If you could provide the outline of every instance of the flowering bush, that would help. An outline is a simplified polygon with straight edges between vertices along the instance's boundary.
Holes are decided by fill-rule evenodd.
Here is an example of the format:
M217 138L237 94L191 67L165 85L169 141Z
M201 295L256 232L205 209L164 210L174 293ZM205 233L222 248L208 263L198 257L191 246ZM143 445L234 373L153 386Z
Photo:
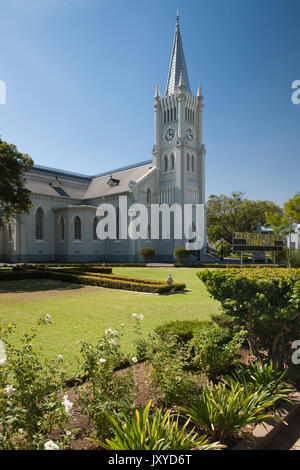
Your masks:
M50 314L41 318L21 340L21 347L16 347L9 342L10 336L15 330L15 324L0 328L1 338L5 345L5 356L1 359L0 370L0 446L1 450L22 449L44 449L47 434L57 428L63 431L63 426L69 419L72 407L70 402L66 399L62 401L59 397L59 391L62 391L65 379L65 375L61 359L50 360L42 358L41 351L34 348L33 341L39 326L51 323ZM70 443L72 436L68 433L63 433L60 442L59 448L63 448Z
M167 341L162 340L159 336L153 335L151 339L151 348L149 351L149 358L148 362L151 368L151 376L152 384L160 389L162 395L158 400L159 404L169 407L175 405L183 404L189 401L193 394L197 392L197 380L188 373L185 369L189 363L189 356L188 349L185 345L179 346L176 336L168 336Z
M97 345L95 346L85 342L81 342L81 352L84 358L83 369L83 373L88 376L88 382L81 387L78 392L79 403L81 403L83 413L88 415L90 422L95 426L95 433L97 438L108 438L112 433L111 423L107 417L108 413L116 416L122 412L126 412L134 406L134 384L131 373L115 373L115 369L124 361L124 357L121 351L120 344L120 340L123 334L123 331L108 329ZM131 361L134 363L136 358Z

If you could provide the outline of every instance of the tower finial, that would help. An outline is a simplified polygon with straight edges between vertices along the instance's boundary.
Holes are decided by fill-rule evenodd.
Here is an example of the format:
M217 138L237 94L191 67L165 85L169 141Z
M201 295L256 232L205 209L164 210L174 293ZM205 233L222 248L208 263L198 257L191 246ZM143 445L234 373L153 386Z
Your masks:
M179 13L179 9L177 9L176 24L176 26L179 26L179 22L180 18Z
M155 98L156 100L160 98L160 94L158 82L157 84L155 94Z
M183 89L187 87L185 86L182 72L181 70L180 75L178 86L178 88L182 90Z

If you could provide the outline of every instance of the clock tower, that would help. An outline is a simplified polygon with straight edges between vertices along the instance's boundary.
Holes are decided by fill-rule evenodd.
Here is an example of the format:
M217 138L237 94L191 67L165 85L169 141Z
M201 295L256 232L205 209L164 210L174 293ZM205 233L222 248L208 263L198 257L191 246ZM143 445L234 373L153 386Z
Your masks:
M179 15L177 10L176 27L165 94L162 97L157 84L154 101L155 123L153 157L153 165L157 168L158 180L158 202L170 204L174 203L185 204L205 204L205 149L202 138L202 123L203 99L200 84L198 86L197 94L193 95L190 86L184 54L179 22Z

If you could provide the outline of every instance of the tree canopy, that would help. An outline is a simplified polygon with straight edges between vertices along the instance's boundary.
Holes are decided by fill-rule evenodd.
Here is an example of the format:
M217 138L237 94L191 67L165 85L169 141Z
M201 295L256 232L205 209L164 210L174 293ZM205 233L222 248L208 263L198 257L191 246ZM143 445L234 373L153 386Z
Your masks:
M30 191L25 186L25 172L32 168L33 162L31 158L26 154L20 153L15 145L4 142L0 136L0 216L6 223L13 217L24 212L28 212L28 210L31 206L30 195Z
M234 232L255 232L257 228L258 223L265 224L267 221L265 213L268 212L282 216L282 209L276 203L269 201L257 201L246 199L243 192L234 192L229 196L222 194L218 196L213 194L208 199L206 212L207 222L207 233L209 242L215 242L223 238L229 243L232 244L232 237Z

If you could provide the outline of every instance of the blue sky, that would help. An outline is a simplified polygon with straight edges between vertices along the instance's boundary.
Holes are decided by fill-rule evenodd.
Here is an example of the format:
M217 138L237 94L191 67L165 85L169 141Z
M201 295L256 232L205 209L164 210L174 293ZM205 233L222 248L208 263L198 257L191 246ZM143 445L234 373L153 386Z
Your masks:
M183 42L191 87L195 93L200 80L205 101L204 118L204 140L207 149L206 178L206 195L243 190L248 198L272 200L280 204L300 190L300 106L291 103L291 82L300 79L300 0L144 0L1 0L0 59L0 80L6 81L7 103L0 106L0 133L4 139L17 145L20 151L30 154L35 163L90 175L150 159L153 143L153 98L157 81L163 93L165 89L175 27L176 9L180 9Z

